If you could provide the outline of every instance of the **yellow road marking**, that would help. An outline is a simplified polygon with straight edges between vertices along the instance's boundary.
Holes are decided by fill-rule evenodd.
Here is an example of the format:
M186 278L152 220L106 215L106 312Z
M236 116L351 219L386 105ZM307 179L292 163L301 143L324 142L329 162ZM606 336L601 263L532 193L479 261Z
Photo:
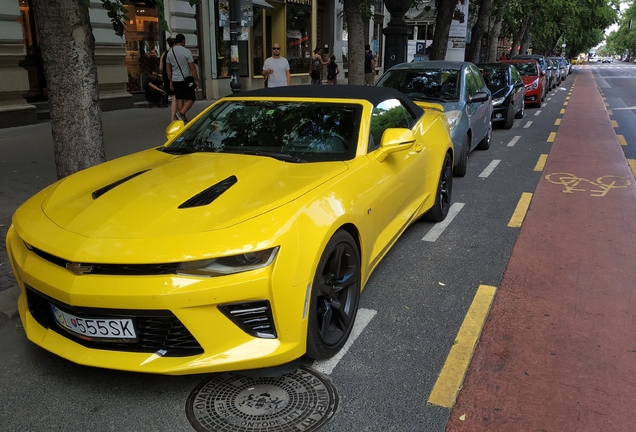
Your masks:
M617 135L618 140L621 145L623 146L627 146L627 143L625 137L622 135Z
M607 107L609 107L609 104L607 103L603 104Z
M453 408L458 393L462 386L465 375L473 355L476 345L492 303L496 291L496 287L484 285L480 285L472 303L466 315L444 365L428 399L428 403L447 408Z
M632 172L635 176L636 178L636 159L627 159Z
M548 155L549 154L541 154L534 168L534 171L543 171L544 168L547 161Z
M615 128L618 128L619 127L617 121L615 120L610 121L612 122L612 126Z
M613 111L608 109L607 112L609 116L613 115Z
M603 197L607 195L611 189L624 188L632 184L632 181L623 177L612 175L602 176L593 181L580 177L570 173L560 172L562 173L552 173L545 176L546 180L553 184L560 185L564 187L563 193L572 194L575 192L588 192L593 197Z
M528 210L533 193L524 192L521 197L513 214L508 224L508 227L515 228L521 227L524 218Z
M554 141L556 137L556 132L551 132L547 140L547 142L551 143L554 142Z
M565 113L565 109L561 109L560 112L560 114L564 114Z
M604 97L602 97L602 100L608 100ZM601 92L601 94L602 94L602 93Z
M570 98L570 96L568 96L567 95L566 100L569 100Z
M561 121L560 117L559 119L558 117L555 121L555 125L558 126L560 125Z
M566 102L563 103L564 106L567 106L568 104L567 100Z

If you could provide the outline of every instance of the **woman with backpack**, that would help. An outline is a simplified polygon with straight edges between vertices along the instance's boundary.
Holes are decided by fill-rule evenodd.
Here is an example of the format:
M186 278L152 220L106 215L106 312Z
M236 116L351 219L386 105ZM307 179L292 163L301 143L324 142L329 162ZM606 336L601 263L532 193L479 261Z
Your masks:
M322 58L322 49L319 47L315 47L314 53L312 57L310 69L309 74L311 78L311 85L317 85L321 84L322 79L321 78L322 66L327 64Z

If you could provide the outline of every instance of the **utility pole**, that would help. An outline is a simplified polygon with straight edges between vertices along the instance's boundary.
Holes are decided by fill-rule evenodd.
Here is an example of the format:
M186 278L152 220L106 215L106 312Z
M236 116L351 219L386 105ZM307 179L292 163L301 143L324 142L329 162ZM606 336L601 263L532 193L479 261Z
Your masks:
M239 73L240 70L239 65L238 34L240 13L241 15L240 6L240 0L229 0L230 28L230 58L231 56L230 71L231 79L230 86L233 93L237 93L241 91L242 86Z

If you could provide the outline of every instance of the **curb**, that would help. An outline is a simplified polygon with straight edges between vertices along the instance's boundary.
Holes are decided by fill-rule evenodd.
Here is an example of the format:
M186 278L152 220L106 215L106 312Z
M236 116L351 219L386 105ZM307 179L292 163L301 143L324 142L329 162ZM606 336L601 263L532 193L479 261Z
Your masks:
M18 297L20 293L20 288L16 285L0 292L0 322L12 319L18 316Z

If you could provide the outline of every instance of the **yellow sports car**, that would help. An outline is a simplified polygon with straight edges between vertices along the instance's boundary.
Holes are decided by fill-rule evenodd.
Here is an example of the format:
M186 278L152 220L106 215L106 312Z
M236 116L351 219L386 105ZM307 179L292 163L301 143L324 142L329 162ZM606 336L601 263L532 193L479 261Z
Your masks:
M296 86L240 93L220 99L186 125L174 121L167 129L167 144L89 168L57 182L38 193L16 211L7 238L8 254L20 287L19 312L27 337L40 347L79 364L131 371L170 374L206 373L282 366L304 355L318 360L332 356L345 344L355 321L360 293L371 273L407 226L422 216L437 222L446 217L451 201L453 150L445 115L433 105L424 111L395 89L351 86Z

